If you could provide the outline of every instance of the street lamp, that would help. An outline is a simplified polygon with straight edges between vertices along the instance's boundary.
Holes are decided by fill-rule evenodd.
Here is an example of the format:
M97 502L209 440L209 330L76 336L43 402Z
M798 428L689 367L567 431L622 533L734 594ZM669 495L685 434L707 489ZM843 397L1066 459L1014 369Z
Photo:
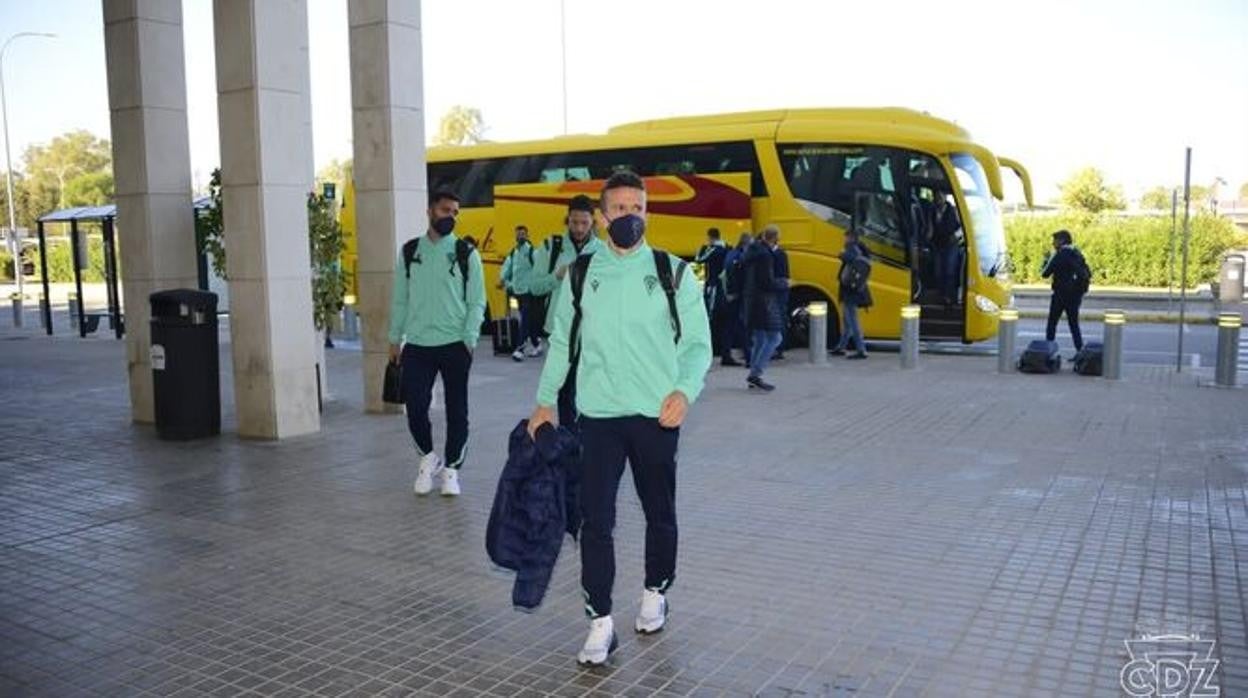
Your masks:
M0 48L0 117L3 121L5 146L7 204L8 210L10 243L13 253L14 272L18 287L18 295L24 298L24 285L21 249L17 235L10 149L10 141L7 122L7 101L5 95L3 69L3 56L10 43L17 39L25 37L38 37L55 38L56 34L37 32L22 32L10 36ZM22 326L20 313L14 318L17 326Z

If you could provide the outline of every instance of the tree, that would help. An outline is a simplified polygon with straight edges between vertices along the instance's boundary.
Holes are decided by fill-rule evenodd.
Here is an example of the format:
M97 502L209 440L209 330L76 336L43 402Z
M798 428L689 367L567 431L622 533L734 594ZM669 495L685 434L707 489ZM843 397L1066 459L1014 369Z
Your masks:
M325 329L331 326L334 318L342 310L346 284L340 260L344 245L343 233L337 219L334 201L312 192L308 198L308 213L310 256L312 268L312 284L314 323L317 329Z
M1172 203L1172 192L1168 187L1158 186L1146 191L1142 196L1140 202L1140 208L1146 210L1170 210Z
M1085 167L1075 173L1059 186L1062 204L1067 207L1093 213L1108 210L1120 210L1126 207L1124 197L1119 187L1106 184L1103 173L1095 167Z
M348 182L352 180L353 176L353 159L349 158L343 162L335 158L322 168L316 175L317 182L335 182L340 190Z
M72 206L67 195L67 186L75 177L104 173L112 180L111 144L107 140L99 138L84 130L75 130L54 138L48 145L30 145L24 153L25 171L32 197L42 212ZM112 185L101 186L101 181L96 179L94 189L112 192ZM82 194L93 187L84 182L77 193Z
M29 184L23 173L19 171L13 171L13 187L16 204L15 214L17 226L26 228L34 233L37 218L52 209L40 210L31 194ZM7 228L9 224L7 190L4 186L0 186L0 227Z
M485 129L483 118L479 109L460 105L456 105L451 107L441 119L438 133L434 139L434 145L460 145L473 144L482 142Z
M62 198L65 206L98 206L107 204L112 202L114 195L114 179L111 171L102 170L79 175L68 181L65 185Z

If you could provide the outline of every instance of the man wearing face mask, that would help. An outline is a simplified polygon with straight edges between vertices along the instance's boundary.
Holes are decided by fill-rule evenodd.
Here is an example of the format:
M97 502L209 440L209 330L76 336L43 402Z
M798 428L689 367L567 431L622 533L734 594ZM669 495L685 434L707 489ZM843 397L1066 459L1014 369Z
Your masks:
M514 340L517 344L512 356L513 360L520 362L526 357L526 349L534 349L540 341L540 328L531 327L533 299L529 292L531 275L535 259L535 252L528 239L528 228L522 224L515 227L516 245L504 261L500 275L499 287L505 289L508 296L516 298L520 315L520 336Z
M468 436L468 376L486 305L481 255L469 244L453 234L460 201L452 192L443 191L432 194L428 211L429 227L425 235L405 242L396 267L392 295L389 332L391 362L401 362L404 395L409 429L420 459L413 491L419 496L431 492L435 475L441 475L441 494L449 496L460 495L459 470L464 461ZM444 387L447 425L444 461L434 450L429 413L433 384L440 373Z
M591 254L602 249L602 243L593 231L594 202L586 195L578 195L570 199L566 216L567 236L555 235L547 239L535 255L530 286L531 294L544 296L544 305L549 310L557 306L562 282L571 266L578 257ZM571 371L558 393L559 424L576 431L575 374ZM548 336L553 329L553 311L543 312L538 330Z
M618 644L611 615L615 566L613 538L618 487L627 460L646 518L645 586L634 628L640 634L662 631L668 612L666 594L675 576L677 533L675 508L676 458L679 430L690 403L697 398L712 359L707 312L698 280L677 257L650 248L645 242L646 198L643 181L631 172L618 172L606 180L600 201L609 234L607 249L578 259L565 276L555 305L550 352L543 369L535 409L529 423L530 434L553 420L556 396L570 371L575 373L583 455L580 482L582 583L591 630L576 659L583 665L602 665Z

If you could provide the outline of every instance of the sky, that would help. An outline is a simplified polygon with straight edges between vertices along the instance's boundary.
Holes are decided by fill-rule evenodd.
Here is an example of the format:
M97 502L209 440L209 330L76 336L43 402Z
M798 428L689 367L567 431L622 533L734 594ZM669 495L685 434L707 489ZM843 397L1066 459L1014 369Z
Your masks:
M992 0L898 0L867 3L856 0L772 0L761 4L721 0L631 0L627 3L565 0L569 133L601 133L614 124L657 117L790 107L905 106L955 121L996 154L1019 160L1030 169L1040 201L1057 196L1057 183L1082 166L1098 166L1131 197L1154 185L1182 185L1185 147L1193 147L1193 184L1209 184L1220 176L1235 192L1248 178L1248 0L1057 0L1041 4ZM539 139L563 133L559 0L423 0L422 29L426 134L435 134L439 117L457 103L482 110L489 140ZM108 138L109 126L101 0L0 0L0 41L19 31L55 32L57 39L23 38L10 45L3 64L15 169L25 148L79 127ZM350 81L346 0L308 0L315 163L351 157ZM211 0L183 0L192 180L201 186L219 162ZM1021 189L1006 176L1008 201L1021 198Z

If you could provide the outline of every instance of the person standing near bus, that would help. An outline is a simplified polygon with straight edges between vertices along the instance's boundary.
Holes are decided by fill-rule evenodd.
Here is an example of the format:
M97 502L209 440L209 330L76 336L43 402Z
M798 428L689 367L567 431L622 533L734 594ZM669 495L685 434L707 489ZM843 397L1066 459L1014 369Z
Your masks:
M476 248L453 234L459 210L459 197L448 191L438 191L429 200L427 233L405 243L396 265L390 310L389 343L390 362L402 364L403 392L409 429L420 459L413 491L419 496L431 492L435 475L441 474L441 494L456 497L461 491L458 472L464 461L468 436L468 377L474 349L478 340L486 306L482 261ZM447 425L444 460L435 452L429 415L433 384L440 373L444 389Z
M868 249L860 242L856 231L850 230L845 232L844 251L840 254L841 268L838 278L838 298L840 302L843 321L839 339L831 351L832 355L844 355L852 338L857 352L846 356L847 359L866 359L865 342L858 314L859 309L870 308L872 301L868 284L871 268L870 255Z
M753 236L748 232L743 232L739 238L737 246L729 250L725 257L723 270L720 280L726 304L726 321L729 346L722 356L721 365L731 367L748 365L750 343L744 313L744 281L745 273L743 264L744 256L754 242ZM741 348L743 360L739 362L733 358L732 352L734 348Z
M1051 234L1054 251L1046 256L1042 269L1042 278L1051 278L1052 295L1046 328L1046 340L1055 342L1057 325L1062 314L1066 315L1075 350L1082 350L1083 344L1079 320L1079 312L1082 300L1088 289L1091 276L1090 268L1082 254L1074 245L1071 233L1064 229Z
M768 225L760 234L759 238L745 254L743 262L745 271L744 292L746 319L751 335L751 346L747 384L750 389L758 389L768 393L776 387L761 378L781 341L786 312L781 304L781 293L788 288L787 279L776 276L775 252L778 248L780 232L776 225Z
M736 363L731 356L731 341L729 335L730 328L723 285L720 280L729 250L721 238L720 231L712 226L707 233L707 242L699 250L694 259L695 263L703 265L705 282L703 288L704 298L711 325L713 350L723 357L723 365L732 365Z
M680 259L649 247L645 241L646 195L643 181L632 172L617 172L606 181L601 196L601 210L610 235L605 248L582 260L563 281L555 305L549 353L540 380L536 406L529 421L530 434L553 420L556 395L569 372L577 374L577 404L583 450L580 483L582 584L591 628L576 660L584 666L604 665L617 643L611 612L615 567L613 533L619 484L627 460L646 519L645 584L634 631L645 634L662 631L669 611L666 595L675 577L677 538L676 495L676 460L679 431L691 403L698 397L711 361L711 344L705 306L698 280Z
M594 202L586 195L577 195L569 201L565 220L567 236L555 235L547 239L535 257L533 279L530 285L534 293L542 293L545 299L541 331L543 336L549 336L553 328L552 308L556 307L563 282L571 266L579 256L592 254L602 248L602 243L593 231ZM558 404L560 423L572 431L576 431L576 375L570 372L558 393Z
M515 227L516 244L503 263L499 284L506 292L508 296L516 298L520 315L520 333L515 350L511 357L518 362L523 361L526 355L526 349L535 349L534 344L528 342L529 335L528 324L532 318L532 310L533 298L529 291L530 279L534 265L534 249L528 239L528 228L522 224Z
M929 229L936 277L942 300L947 310L958 304L957 291L959 286L961 266L961 252L958 234L962 227L956 207L948 204L947 194L937 189L933 189L933 200L929 210Z

